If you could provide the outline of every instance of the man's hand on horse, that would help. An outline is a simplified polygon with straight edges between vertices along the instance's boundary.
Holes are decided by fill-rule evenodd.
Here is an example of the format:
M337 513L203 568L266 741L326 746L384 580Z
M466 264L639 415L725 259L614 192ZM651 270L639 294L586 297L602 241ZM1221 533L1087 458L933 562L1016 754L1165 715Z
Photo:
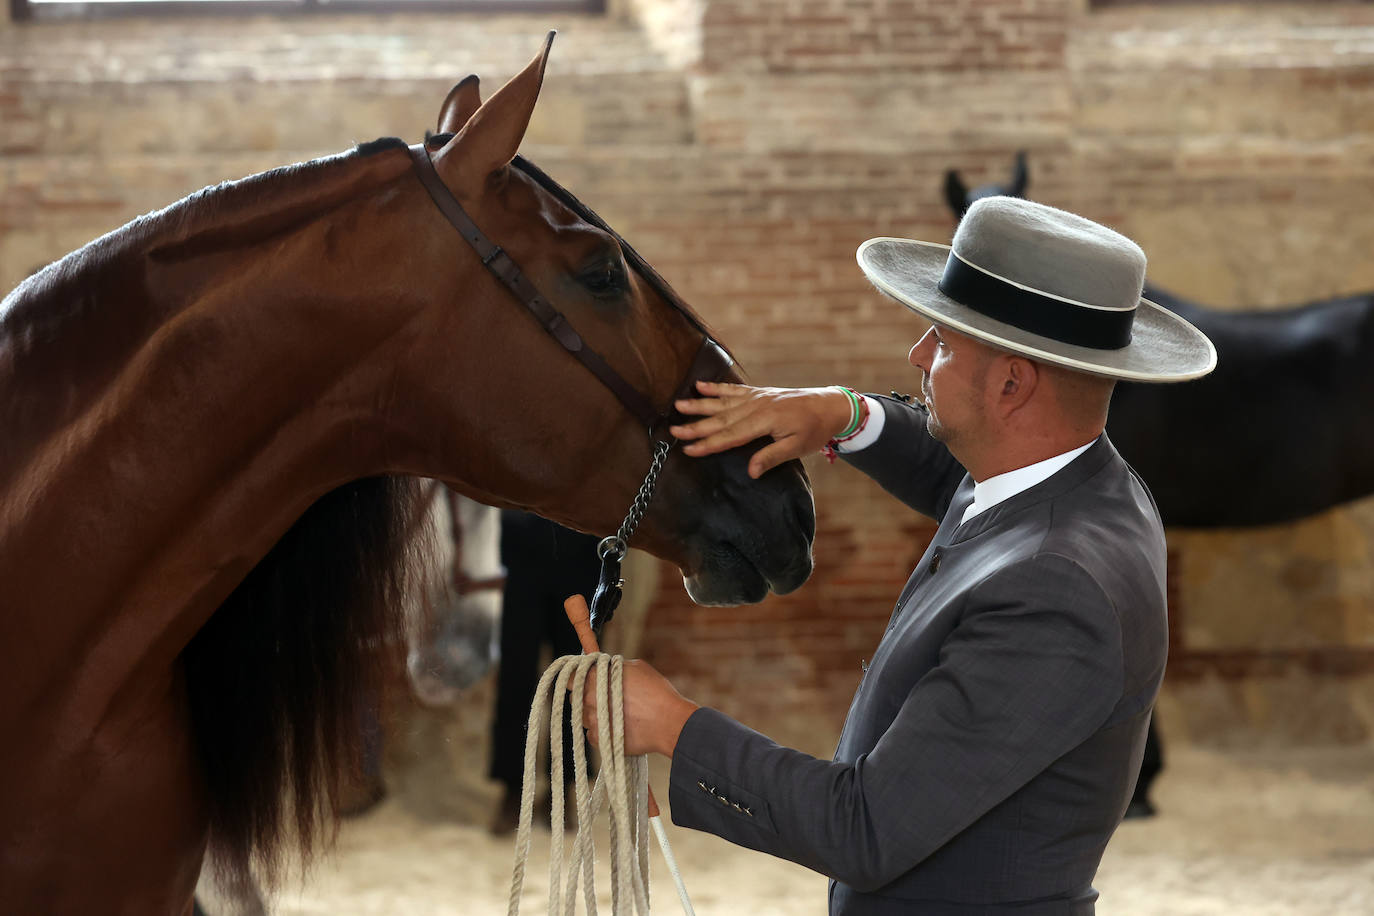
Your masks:
M623 686L625 733L625 755L632 756L655 752L671 758L681 732L687 720L699 706L681 695L669 681L648 664L639 660L626 660L623 666ZM583 705L583 721L590 743L599 748L600 733L595 689L596 673L593 669L587 676Z
M756 479L775 466L817 451L849 424L852 416L851 402L846 394L835 388L769 388L717 382L697 381L696 386L701 398L676 400L675 406L680 413L704 418L687 424L670 427L671 434L687 443L682 449L686 455L698 457L717 453L766 437L774 441L751 455L748 467L749 476Z

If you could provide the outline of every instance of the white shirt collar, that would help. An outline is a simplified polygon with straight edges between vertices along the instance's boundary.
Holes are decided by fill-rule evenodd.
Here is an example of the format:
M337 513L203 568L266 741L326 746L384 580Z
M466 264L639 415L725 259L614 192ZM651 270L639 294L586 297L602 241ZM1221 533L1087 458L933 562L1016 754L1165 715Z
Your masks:
M1096 441L1095 439L1082 446L1044 460L975 483L973 500L964 512L961 525L980 513L1050 477L1088 449Z

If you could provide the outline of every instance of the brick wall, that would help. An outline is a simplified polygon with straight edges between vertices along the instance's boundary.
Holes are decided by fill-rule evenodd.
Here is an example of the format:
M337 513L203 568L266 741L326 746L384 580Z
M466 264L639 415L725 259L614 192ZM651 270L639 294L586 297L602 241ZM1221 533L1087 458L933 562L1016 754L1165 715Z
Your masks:
M627 0L606 16L335 16L0 24L0 287L131 217L210 183L339 149L384 134L418 138L453 81L477 71L489 91L528 60L547 27L561 29L526 152L611 220L709 319L760 383L845 383L872 390L915 387L903 354L919 328L907 312L872 293L853 264L854 246L874 234L946 240L953 226L939 190L945 168L961 167L970 185L1005 178L1017 148L1030 152L1033 196L1107 222L1139 240L1150 254L1152 281L1214 305L1273 307L1374 285L1374 8L1341 4L1090 10L1079 0ZM654 603L642 649L690 692L807 749L825 753L908 568L930 535L930 524L897 508L860 474L812 462L820 517L815 578L798 593L748 609L693 610L669 573ZM1292 526L1261 532L1173 533L1186 643L1242 651L1329 645L1364 651L1374 644L1374 506L1369 501ZM1229 680L1210 673L1170 685L1165 721L1169 729L1212 741L1243 726L1280 735L1362 741L1374 726L1374 679L1357 672L1338 679L1297 666Z
M1003 72L1062 70L1069 22L1079 0L978 0L974 2L943 2L926 0L718 0L711 2L703 23L703 60L707 69L806 75L824 71L852 74Z

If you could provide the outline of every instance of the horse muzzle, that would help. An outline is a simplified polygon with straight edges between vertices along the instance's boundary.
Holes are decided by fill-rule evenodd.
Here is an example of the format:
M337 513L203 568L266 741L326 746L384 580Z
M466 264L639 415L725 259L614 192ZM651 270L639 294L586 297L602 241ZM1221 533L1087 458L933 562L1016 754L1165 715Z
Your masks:
M744 468L757 443L717 457L726 464L724 477L713 489L712 498L703 505L699 529L688 540L690 564L684 567L684 580L689 595L696 604L719 606L747 604L761 602L770 592L781 595L798 589L809 577L813 567L812 546L815 534L815 512L808 480L799 462L792 462L772 469L756 481L749 479Z

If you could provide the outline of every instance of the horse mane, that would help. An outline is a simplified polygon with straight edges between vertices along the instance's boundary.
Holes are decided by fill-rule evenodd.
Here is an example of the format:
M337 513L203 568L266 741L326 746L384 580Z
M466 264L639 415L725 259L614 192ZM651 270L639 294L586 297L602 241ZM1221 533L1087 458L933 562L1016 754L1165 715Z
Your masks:
M270 234L330 210L356 197L359 184L371 176L352 167L360 160L371 158L384 151L407 147L400 138L388 137L356 145L352 150L282 166L201 189L159 211L136 219L125 228L138 232L144 220L156 223L164 237L159 240L158 250L180 243L190 243L202 235L217 236L226 229L249 226L254 237ZM264 212L263 201L270 202L270 209Z
M0 317L6 324L31 328L39 338L52 341L68 339L64 327L80 320L86 311L100 306L104 286L124 287L141 281L143 267L138 261L220 243L226 236L260 238L312 219L357 196L360 183L370 180L371 172L356 169L358 161L407 145L399 138L382 138L357 145L351 150L288 165L204 187L160 209L139 216L31 273L3 299ZM395 165L398 173L409 164L398 156ZM117 282L108 282L112 274L118 274Z
M288 530L212 615L182 653L193 730L208 791L211 859L227 888L242 888L258 878L271 886L281 874L293 841L306 865L319 840L333 834L342 787L361 773L363 724L376 713L390 656L403 641L403 609L419 544L410 525L419 505L419 482L414 478L376 477L351 482L320 497ZM203 189L106 237L110 244L133 245L144 239L159 251L237 232L267 233L320 214L355 196L366 175L348 167L359 159L406 144L386 137L337 155L284 167Z
M245 887L254 875L271 886L282 872L288 841L297 839L306 866L317 840L333 833L342 785L361 774L363 748L359 732L378 708L388 659L402 643L402 611L418 547L410 522L419 508L419 482L416 478L376 477L351 482L322 496L294 524L210 618L182 653L193 727L208 788L211 830L210 856L226 887Z

